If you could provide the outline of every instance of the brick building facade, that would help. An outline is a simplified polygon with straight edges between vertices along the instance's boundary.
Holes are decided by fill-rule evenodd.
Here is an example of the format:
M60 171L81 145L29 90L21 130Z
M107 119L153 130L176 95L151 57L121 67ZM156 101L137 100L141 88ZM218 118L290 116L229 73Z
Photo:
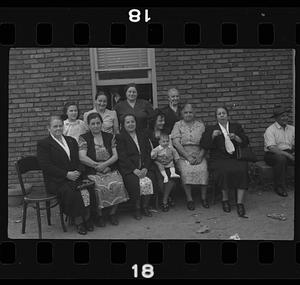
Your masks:
M262 159L263 151L263 133L266 127L272 123L271 115L273 107L277 104L281 104L288 108L294 108L294 55L293 50L280 49L276 50L230 49L164 49L155 49L156 87L158 108L167 104L167 90L172 87L178 88L183 100L192 103L196 109L196 116L208 124L215 121L215 108L220 105L226 105L229 109L231 119L238 121L242 124L256 153ZM40 49L26 48L18 48L10 50L9 75L8 164L8 184L16 183L16 175L14 163L21 156L36 153L36 142L47 134L46 126L49 115L53 113L61 113L64 102L71 100L77 100L82 113L92 108L92 81L91 60L88 48L44 48Z

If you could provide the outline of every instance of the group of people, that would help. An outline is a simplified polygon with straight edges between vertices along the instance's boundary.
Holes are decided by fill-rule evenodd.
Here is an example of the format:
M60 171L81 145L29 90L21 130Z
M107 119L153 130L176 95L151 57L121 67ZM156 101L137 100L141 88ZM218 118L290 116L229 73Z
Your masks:
M207 190L210 173L213 174L214 183L222 192L222 207L225 212L231 211L228 195L229 190L237 189L237 212L239 217L245 217L244 194L248 187L249 182L247 161L237 160L236 148L248 145L249 141L241 125L230 121L228 108L221 106L216 109L216 124L206 127L203 122L196 119L192 103L181 104L178 90L172 87L168 92L169 103L165 108L153 110L151 103L138 97L137 85L130 83L125 88L126 99L118 102L113 111L107 108L108 99L104 92L99 92L96 96L93 109L85 113L82 120L78 119L80 112L77 104L71 101L64 105L63 116L51 116L48 123L49 136L37 143L37 156L43 172L47 191L58 195L64 213L72 219L79 234L85 234L96 226L104 227L107 220L113 225L118 225L117 209L119 204L131 200L135 219L140 220L142 216L151 217L152 213L149 209L150 200L153 194L159 195L162 209L166 213L174 203L171 193L179 184L186 194L187 207L190 211L196 209L191 188L200 189L202 207L209 208ZM275 183L276 191L283 196L286 195L283 170L288 163L294 160L294 130L283 118L269 128L265 133L266 162L273 166L277 174ZM84 177L94 182L94 186L85 188L79 187ZM286 111L276 112L276 118L282 118ZM284 166L278 165L284 161Z

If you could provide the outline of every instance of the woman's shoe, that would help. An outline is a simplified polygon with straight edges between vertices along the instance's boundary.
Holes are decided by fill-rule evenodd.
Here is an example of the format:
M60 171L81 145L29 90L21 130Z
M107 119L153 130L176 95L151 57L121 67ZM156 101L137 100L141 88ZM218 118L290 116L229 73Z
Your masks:
M137 220L141 220L142 219L141 210L140 209L136 209L134 214L134 218Z
M143 212L144 216L148 217L152 217L152 213L149 211L149 207L148 209L147 207L143 209Z
M238 205L237 203L237 212L239 217L245 217L245 209L243 204L239 203Z
M207 200L208 199L202 199L202 201L201 202L203 207L205 208L209 208L209 204Z
M161 207L163 212L168 212L169 210L169 205L167 202L166 204L162 203Z
M89 219L86 223L85 225L88 232L89 231L93 231L94 229L94 225L91 219Z
M227 201L222 201L223 211L228 213L231 212L231 207L228 201L226 200Z
M173 199L171 199L173 198L169 196L168 199L168 204L170 207L174 207L175 205L175 203Z
M84 224L85 223L80 223L82 224L76 225L76 229L78 233L82 235L86 235L87 234L87 230Z
M187 205L188 210L192 210L190 211L195 210L195 208L194 201L189 201L188 200Z
M94 224L95 224L96 227L105 227L106 225L106 224L105 220L103 216L98 216L95 220Z
M109 216L109 220L112 225L118 225L119 223L119 222L116 215L114 214L113 214Z

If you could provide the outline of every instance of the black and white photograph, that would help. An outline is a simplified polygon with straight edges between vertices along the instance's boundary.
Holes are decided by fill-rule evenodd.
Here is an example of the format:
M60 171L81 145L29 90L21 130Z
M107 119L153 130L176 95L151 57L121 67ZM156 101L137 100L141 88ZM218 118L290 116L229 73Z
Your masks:
M10 48L9 59L8 137L8 239L23 239L166 240L294 240L294 209L295 113L295 49L151 48L68 48L58 47L34 48Z

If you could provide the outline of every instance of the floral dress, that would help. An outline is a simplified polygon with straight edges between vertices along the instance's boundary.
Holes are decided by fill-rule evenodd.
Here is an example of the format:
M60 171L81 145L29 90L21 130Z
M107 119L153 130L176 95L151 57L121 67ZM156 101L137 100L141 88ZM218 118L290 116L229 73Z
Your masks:
M205 130L205 127L203 123L199 121L194 121L193 125L189 126L182 120L175 123L174 127L171 134L171 138L173 139L179 138L180 143L188 154L195 156L199 155L200 151L201 151L200 144L201 137ZM208 185L208 177L207 162L204 157L200 164L196 165L192 165L183 157L181 155L178 161L178 167L181 174L181 179L184 184L204 185Z
M95 182L95 189L98 206L100 209L118 204L126 201L129 199L128 194L125 188L122 177L118 171L119 170L114 170L109 172L104 174L105 173L98 172L94 175L88 175L89 179ZM104 145L99 145L95 144L96 158L97 162L105 162L111 157ZM81 136L78 143L79 145L79 150L87 150L87 143Z
M63 134L67 136L70 136L76 139L77 142L78 140L80 135L84 134L85 133L89 130L86 124L81 120L79 120L79 119L74 122L70 122L68 119L64 121Z

